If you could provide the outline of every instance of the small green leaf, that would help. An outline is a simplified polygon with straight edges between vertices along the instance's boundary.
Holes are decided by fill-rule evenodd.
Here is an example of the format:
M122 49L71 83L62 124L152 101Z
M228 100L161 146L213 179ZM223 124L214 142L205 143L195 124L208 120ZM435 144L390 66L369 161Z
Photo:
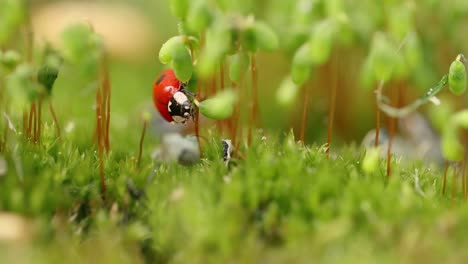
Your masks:
M282 81L276 94L276 101L277 101L279 105L287 107L287 106L291 106L296 100L299 90L299 86L297 86L289 76Z
M3 53L3 54L0 58L0 62L3 66L9 70L13 70L20 62L21 60L21 56L17 51L11 50L9 50Z
M189 0L170 0L170 9L173 15L182 20L184 20L186 17L189 10Z
M53 86L58 76L59 71L58 68L57 68L53 66L44 64L46 65L44 65L39 68L37 79L38 77L38 82L43 85L46 89L48 94L50 95L52 91Z
M204 30L211 24L213 20L213 16L211 11L206 1L207 0L197 0L199 1L194 1L194 2L188 13L187 20L187 24L190 28L192 31L200 33Z
M258 49L266 51L273 51L279 48L279 40L277 35L270 26L265 23L265 22L258 21L254 24L254 28L256 36L256 45Z
M312 70L312 66L299 64L292 64L291 72L291 76L293 81L296 85L301 86L310 78L310 74Z
M200 113L209 118L217 120L222 120L230 117L233 113L234 109L234 105L237 100L237 95L234 91L229 89L230 90L225 90L217 94L213 97L205 100L200 103L199 107Z
M279 41L278 37L274 31L264 22L259 21L257 22L252 22L246 27L242 33L242 43L245 48L251 52L256 52L258 49L266 51L272 51L276 50L279 46Z
M239 52L231 57L229 69L229 77L231 81L238 83L248 70L249 68L249 64L250 62L249 57L246 53L242 52Z
M192 75L193 70L192 59L188 49L183 45L176 45L175 47L174 45L173 55L172 66L174 70L174 72L176 76L181 82L185 82L189 81Z
M336 31L336 25L333 21L329 20L325 20L315 25L310 41L309 39L310 47L310 58L315 65L320 65L326 62L330 56Z
M166 41L161 47L160 51L159 52L159 59L162 64L167 64L171 62L172 61L173 53L175 49L175 46L184 44L183 43L183 36L174 36Z
M461 53L455 61L454 60L450 66L449 73L449 87L452 93L456 95L460 95L463 94L466 89L467 83L467 74L466 69L464 63L464 57Z
M450 128L446 128L442 136L441 142L443 155L447 160L454 161L458 161L462 160L464 151L463 145L459 143L457 138L457 134L455 130L450 130Z
M378 169L380 157L380 150L377 146L377 148L373 148L369 149L366 150L366 154L362 162L362 168L364 172L369 174L374 172Z

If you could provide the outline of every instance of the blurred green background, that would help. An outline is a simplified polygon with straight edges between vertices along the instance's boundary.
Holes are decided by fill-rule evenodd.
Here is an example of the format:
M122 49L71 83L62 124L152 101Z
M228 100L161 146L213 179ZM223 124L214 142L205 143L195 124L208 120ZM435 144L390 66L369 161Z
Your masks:
M275 93L282 79L289 74L293 56L298 47L305 41L315 25L324 19L336 16L345 25L332 49L332 55L323 65L314 69L305 87L310 91L306 140L310 142L324 142L326 137L330 84L335 75L338 80L338 91L335 124L335 140L350 142L359 142L367 132L375 126L375 104L372 90L378 82L366 80L363 76L365 64L374 48L376 35L384 35L395 51L407 35L415 36L417 51L415 62L403 69L404 74L393 78L387 87L403 86L403 100L407 103L416 98L433 85L446 73L449 65L456 55L467 51L467 36L463 30L467 26L468 2L461 0L438 1L434 0L390 0L380 1L362 0L325 1L311 0L260 0L256 1L238 0L220 0L211 2L220 6L227 15L238 12L244 15L252 15L269 23L280 36L281 49L271 53L259 53L258 65L262 127L278 133L293 128L297 132L300 126L303 90L299 94L297 101L292 107L284 107L276 104ZM168 0L148 1L144 0L128 1L41 1L31 1L34 30L39 44L47 41L56 42L62 29L73 22L88 21L103 36L112 56L111 75L113 90L112 103L113 119L111 123L118 131L134 125L142 109L151 108L152 82L163 68L157 58L159 49L167 38L178 34L177 27L178 20L171 14ZM93 103L93 93L70 71L61 72L55 91L57 108L62 110L61 118L72 118L81 127L86 127ZM455 108L463 108L464 99L449 97ZM338 57L339 69L331 69L330 62L332 56ZM403 49L400 55L408 59ZM88 129L93 130L92 125L88 123ZM76 104L77 100L87 103Z

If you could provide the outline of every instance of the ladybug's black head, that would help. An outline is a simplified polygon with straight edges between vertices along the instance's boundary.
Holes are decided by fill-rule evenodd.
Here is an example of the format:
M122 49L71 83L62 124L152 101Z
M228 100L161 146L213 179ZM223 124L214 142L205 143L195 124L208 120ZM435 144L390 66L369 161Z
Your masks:
M186 123L191 116L193 116L194 110L191 102L188 97L184 92L180 91L174 94L170 100L168 104L168 110L175 123Z

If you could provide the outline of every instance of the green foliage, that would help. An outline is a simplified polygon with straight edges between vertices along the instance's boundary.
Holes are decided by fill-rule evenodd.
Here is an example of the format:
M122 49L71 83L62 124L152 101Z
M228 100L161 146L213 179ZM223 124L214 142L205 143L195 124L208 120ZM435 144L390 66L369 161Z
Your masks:
M230 80L236 83L239 83L248 70L249 69L250 61L248 54L247 54L243 52L240 52L230 57L232 58L230 58L229 76Z
M234 109L234 105L238 99L236 93L232 90L224 90L216 94L215 96L200 102L199 105L199 109L200 113L209 118L216 120L221 120L225 119L229 117L233 114Z
M0 46L6 43L13 35L18 30L25 18L25 14L26 10L24 5L25 1L21 0L2 0L0 3Z
M294 103L297 96L299 92L299 86L295 84L295 82L290 78L285 78L280 85L279 88L276 93L276 101L282 106L290 106Z
M447 160L454 161L462 161L464 153L464 148L458 137L458 128L468 129L468 110L464 110L454 114L445 125L442 134L441 144L442 146L442 152L444 156Z
M174 72L176 76L181 82L185 82L189 81L192 75L193 70L192 63L192 58L189 51L185 46L186 45L175 45L173 50L172 61L172 66L174 70Z
M60 52L66 61L71 64L76 66L84 77L90 79L94 79L98 71L100 60L103 54L103 45L100 36L94 32L90 25L86 24L76 24L70 26L63 31L61 36L62 44Z
M463 55L459 55L455 61L450 65L449 74L448 76L449 80L448 82L450 90L456 95L460 95L463 94L466 89L467 83L467 75L466 68L464 62L465 60Z
M38 71L37 78L38 82L44 86L45 87L48 94L51 94L53 86L58 76L59 70L57 67L45 64L44 65L40 67Z

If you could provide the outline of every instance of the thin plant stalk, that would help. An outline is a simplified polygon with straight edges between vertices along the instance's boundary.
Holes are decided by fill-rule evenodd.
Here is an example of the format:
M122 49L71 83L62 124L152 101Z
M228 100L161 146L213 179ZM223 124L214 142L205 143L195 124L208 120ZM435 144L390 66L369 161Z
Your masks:
M5 124L3 138L3 142L1 146L0 147L1 152L6 152L6 146L8 139L8 121L6 117L5 118Z
M392 148L393 140L396 128L396 118L394 117L389 116L388 119L389 137L387 149L387 178L389 179L391 175L391 166L392 152ZM398 100L397 104L399 108L400 106L400 99L401 99L400 95L402 88L403 83L402 85L401 81L398 85L397 89L394 89L394 96L393 100ZM390 101L389 104L391 103Z
M32 118L32 124L31 122L32 128L32 135L33 141L35 144L37 137L37 118L36 107L36 103L32 103L31 105L32 109L32 114L31 112Z
M305 141L305 132L307 128L307 115L309 96L309 87L305 86L304 89L303 107L302 116L301 126L300 139L304 144Z
M111 87L109 77L109 73L107 63L105 64L104 77L104 84L105 98L106 102L105 103L106 108L105 110L106 112L105 117L106 115L105 124L105 146L107 153L110 149L110 141L109 137L110 121L111 113L110 109L111 99Z
M38 113L37 124L37 142L35 143L39 143L41 140L41 135L42 117L42 96L39 96L38 101Z
M248 128L248 144L250 147L252 139L253 127L255 126L255 122L258 121L258 79L257 72L256 57L253 53L251 56L250 63L251 78L252 84L251 88L252 87L251 91L252 95L251 108L250 118Z
M332 61L332 65L331 65L333 72L332 77L330 98L329 109L329 120L328 124L327 141L327 147L326 151L327 157L328 159L330 157L331 139L333 130L334 118L336 106L336 96L338 84L339 73L338 60L338 56L337 54L333 54Z
M466 197L466 177L465 173L466 165L466 160L465 157L462 161L462 168L461 172L462 184L462 196L464 200Z
M442 191L442 195L445 196L446 192L447 175L448 174L449 166L449 162L447 159L445 162L444 168L445 167L444 171L443 182Z
M376 120L375 135L374 146L377 147L378 147L379 143L380 127L381 112L377 104L376 105Z
M52 102L49 101L49 110L51 114L54 121L54 122L56 129L57 136L60 140L61 136L61 132L60 127L56 113L53 106Z
M23 110L23 134L27 137L28 137L27 133L28 129L28 114L26 110Z
M31 129L33 128L33 124L34 112L35 106L33 102L30 106L28 122L27 129L26 137L29 138L27 139L31 138Z
M143 123L143 127L142 132L140 139L139 146L139 151L137 163L137 166L139 169L141 165L141 161L143 149L143 145L146 131L147 127L147 122L146 118Z
M458 165L459 165L458 163L455 167L454 165L454 171L453 175L452 188L451 193L452 199L455 199L457 193L458 177L459 170Z
M99 158L99 171L100 179L101 191L102 199L105 200L106 196L106 188L104 174L104 166L103 157L104 147L103 136L102 129L103 131L102 110L103 112L102 105L102 99L101 90L99 89L97 90L96 99L96 121L97 135L97 139Z

